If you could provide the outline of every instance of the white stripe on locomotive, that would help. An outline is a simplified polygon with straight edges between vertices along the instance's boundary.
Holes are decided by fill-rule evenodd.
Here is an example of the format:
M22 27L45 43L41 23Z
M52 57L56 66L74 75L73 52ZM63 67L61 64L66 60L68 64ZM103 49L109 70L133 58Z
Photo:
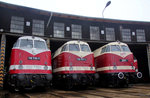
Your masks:
M45 70L45 67L47 67L46 70L51 70L52 69L51 66L39 65L11 65L9 69L10 70L21 70L19 69L23 70L27 70L29 69L36 70ZM20 69L20 67L21 67L21 68Z
M66 71L95 71L95 67L88 67L84 66L86 67L81 66L81 67L74 66L72 67L63 67L57 68L53 70L54 74L55 72Z

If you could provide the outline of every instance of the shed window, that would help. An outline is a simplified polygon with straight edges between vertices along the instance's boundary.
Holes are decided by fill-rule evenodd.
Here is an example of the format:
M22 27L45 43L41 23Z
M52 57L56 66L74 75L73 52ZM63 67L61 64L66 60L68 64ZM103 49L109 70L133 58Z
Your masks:
M90 26L90 39L93 40L100 40L100 36L99 27L94 26Z
M145 42L146 41L145 38L145 31L141 29L137 29L136 31L137 37L137 42Z
M24 29L24 18L22 17L12 16L11 19L10 32L19 33L23 33Z
M115 41L115 33L114 28L106 28L106 40L109 41Z
M38 35L43 36L44 34L44 21L42 20L35 20L34 18L32 28L32 34L34 35Z
M81 25L76 25L72 24L71 28L72 26L72 38L75 39L82 39L81 29Z
M131 42L131 33L130 29L122 29L122 40L126 42Z
M59 23L55 22L54 25L54 37L64 38L64 23Z

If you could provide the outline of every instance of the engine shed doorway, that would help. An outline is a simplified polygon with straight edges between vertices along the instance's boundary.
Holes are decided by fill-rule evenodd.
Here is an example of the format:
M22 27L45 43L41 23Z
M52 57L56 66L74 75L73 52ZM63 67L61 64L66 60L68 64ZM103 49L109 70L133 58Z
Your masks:
M18 36L14 36L6 35L6 45L5 58L5 69L7 73L9 69L10 61L11 51L15 42L16 42L19 37Z
M138 68L141 73L142 71L143 76L140 82L147 83L145 82L150 82L149 70L148 63L147 48L147 44L130 44L129 46L130 50L134 53L133 54L136 58L138 62Z

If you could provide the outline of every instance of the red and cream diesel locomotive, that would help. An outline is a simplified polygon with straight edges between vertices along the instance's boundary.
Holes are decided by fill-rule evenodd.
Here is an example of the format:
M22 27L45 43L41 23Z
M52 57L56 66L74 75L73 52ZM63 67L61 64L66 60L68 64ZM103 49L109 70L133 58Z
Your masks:
M54 78L53 78L55 86L56 85L62 85L69 89L73 88L75 85L86 86L94 84L95 73L94 56L92 51L91 53L91 50L89 46L86 42L80 41L68 41L63 45L54 53L53 60L53 74Z
M44 87L50 85L52 79L51 62L51 52L47 47L45 40L38 37L29 36L19 37L18 39L14 45L12 49L11 56L11 60L8 75L8 84L14 89L18 89L18 90L22 88L24 89L29 88L31 89L35 87Z
M137 80L138 78L142 78L142 73L140 72L138 72L137 60L135 59L134 58L133 54L130 50L127 44L123 43L118 41L119 42L112 42L101 47L94 51L94 57L95 61L96 71L99 75L99 80L102 86L103 85L111 85L116 87L117 86L123 86L128 85L129 82L133 80Z

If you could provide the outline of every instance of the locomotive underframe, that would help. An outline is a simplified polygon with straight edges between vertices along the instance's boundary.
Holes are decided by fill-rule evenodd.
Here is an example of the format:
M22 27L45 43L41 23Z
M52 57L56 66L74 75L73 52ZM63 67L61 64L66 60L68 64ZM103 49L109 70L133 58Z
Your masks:
M76 73L78 74L73 73L75 74L54 74L53 78L54 76L53 81L54 85L61 86L66 87L64 88L70 89L74 87L75 86L81 86L94 85L95 83L95 74L84 74Z
M52 79L52 75L50 74L10 74L12 75L8 75L8 83L12 88L25 89L32 89L36 87L49 87L51 85Z
M111 86L115 87L124 86L128 86L128 84L135 83L136 83L140 80L139 79L137 76L137 72L120 72L123 74L122 78L119 78L119 74L121 73L99 73L99 78L100 76L99 80L99 84L102 86Z

